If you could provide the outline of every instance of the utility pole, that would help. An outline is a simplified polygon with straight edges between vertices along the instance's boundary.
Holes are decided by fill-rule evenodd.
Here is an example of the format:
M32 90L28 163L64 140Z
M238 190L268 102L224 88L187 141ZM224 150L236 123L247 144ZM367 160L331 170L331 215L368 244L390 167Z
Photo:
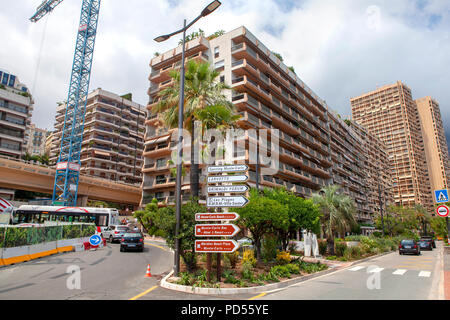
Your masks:
M381 220L382 228L382 232L383 238L385 235L384 222L383 213L383 209L382 204L383 204L382 200L381 191L381 186L378 180L379 201L380 210Z

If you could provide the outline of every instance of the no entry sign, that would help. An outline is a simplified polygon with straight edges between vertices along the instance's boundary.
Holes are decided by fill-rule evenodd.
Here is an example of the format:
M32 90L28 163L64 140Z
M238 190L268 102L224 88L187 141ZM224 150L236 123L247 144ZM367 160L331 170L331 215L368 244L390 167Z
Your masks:
M235 251L239 248L239 244L236 241L232 240L196 240L195 243L195 251L197 252L214 253L231 253Z
M442 206L438 206L436 211L439 216L442 217L448 217L450 211L448 207L444 205L440 205Z

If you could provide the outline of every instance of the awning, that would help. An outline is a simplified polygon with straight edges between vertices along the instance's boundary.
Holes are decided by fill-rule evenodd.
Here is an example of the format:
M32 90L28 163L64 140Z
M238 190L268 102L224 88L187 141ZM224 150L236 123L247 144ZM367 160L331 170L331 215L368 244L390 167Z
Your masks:
M146 146L159 143L165 142L170 139L171 136L170 135L168 136L163 137L150 140L149 141L145 142L145 146Z
M110 156L110 153L100 151L96 150L95 149L95 154L108 157Z

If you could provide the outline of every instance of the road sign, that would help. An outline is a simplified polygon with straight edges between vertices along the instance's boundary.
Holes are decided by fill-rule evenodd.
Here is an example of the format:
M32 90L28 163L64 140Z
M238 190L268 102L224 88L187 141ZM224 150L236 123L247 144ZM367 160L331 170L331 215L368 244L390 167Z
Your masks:
M200 237L232 237L237 234L240 230L240 228L233 224L200 224L195 226L195 236Z
M224 173L239 172L243 172L248 171L249 167L246 165L226 165L222 166L209 166L208 169L208 173Z
M248 176L244 175L234 175L230 176L208 176L207 181L209 183L216 183L235 182L245 182L248 180Z
M236 241L232 240L196 240L195 243L195 252L214 253L231 253L235 251L239 248L239 245Z
M92 235L89 239L89 243L93 246L97 246L101 243L102 239L99 235L95 234L96 235Z
M444 203L449 201L449 197L447 188L442 190L436 190L435 193L435 198L437 203Z
M233 185L231 186L208 186L207 188L207 192L210 193L243 193L249 190L249 187L246 185Z
M243 196L230 196L228 197L224 196L222 197L207 197L207 207L244 207L249 201L248 199Z
M198 221L235 221L235 220L239 219L239 215L236 213L230 212L226 212L224 213L196 213L195 216L195 220Z
M448 217L450 212L450 210L447 206L443 205L439 206L438 205L436 212L437 210L437 214L441 217Z

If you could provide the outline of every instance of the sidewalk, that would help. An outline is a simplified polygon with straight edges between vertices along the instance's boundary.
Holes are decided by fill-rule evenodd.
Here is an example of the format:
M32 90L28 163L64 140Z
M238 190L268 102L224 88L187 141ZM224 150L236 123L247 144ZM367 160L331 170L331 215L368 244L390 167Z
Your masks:
M450 300L450 247L446 246L444 249L443 257L444 261L444 295L446 300Z

